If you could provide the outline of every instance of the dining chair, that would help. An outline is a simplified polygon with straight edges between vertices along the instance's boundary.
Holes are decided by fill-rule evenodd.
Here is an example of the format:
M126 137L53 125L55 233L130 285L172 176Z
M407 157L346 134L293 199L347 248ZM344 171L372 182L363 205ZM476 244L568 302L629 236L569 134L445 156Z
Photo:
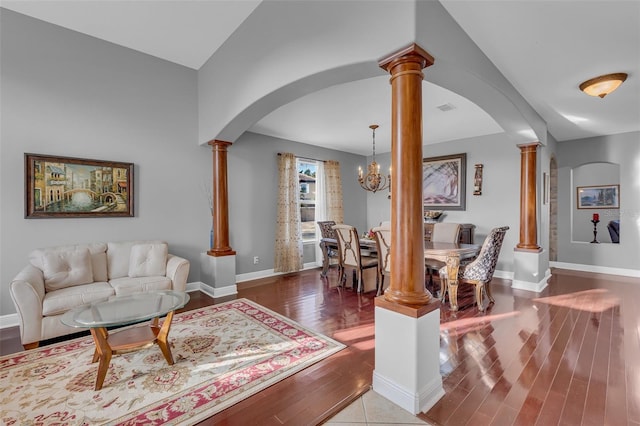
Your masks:
M384 277L390 275L390 255L391 233L390 226L381 225L381 226L372 228L376 241L378 264L377 269L378 273L377 288L377 296L380 296L384 290Z
M480 252L475 260L465 265L461 265L458 271L458 284L471 284L475 286L475 300L479 310L484 312L485 308L483 302L485 292L491 304L496 302L491 293L490 282L493 277L497 262L506 232L510 228L507 226L494 228L485 239L481 248ZM452 305L457 306L457 289L453 293L449 287L446 266L439 270L441 282L441 295L440 299L444 301L445 292L449 291L450 303L452 298L454 298Z
M459 240L461 229L461 225L457 223L442 222L433 224L433 229L431 237L431 242L436 242L457 243ZM429 288L433 288L433 272L436 271L445 266L444 262L434 259L425 258L425 266L429 274L429 282L428 284Z
M343 284L346 280L346 268L349 267L353 268L356 276L356 281L354 289L359 292L364 292L364 287L363 272L365 269L377 267L378 263L378 256L366 256L362 255L361 251L358 231L354 226L342 224L338 224L331 226L335 232L338 244L338 248L340 268L340 283ZM376 290L378 287L378 282L376 282Z
M327 265L323 264L323 268L321 273L321 277L325 277L329 268L333 265L339 266L338 250L337 245L328 244L322 240L319 244L322 250L324 258L323 261ZM321 234L321 239L327 238L336 239L336 234L332 227L337 223L331 219L327 221L317 221L318 226Z
M612 220L608 222L607 228L611 238L612 243L619 243L619 220Z

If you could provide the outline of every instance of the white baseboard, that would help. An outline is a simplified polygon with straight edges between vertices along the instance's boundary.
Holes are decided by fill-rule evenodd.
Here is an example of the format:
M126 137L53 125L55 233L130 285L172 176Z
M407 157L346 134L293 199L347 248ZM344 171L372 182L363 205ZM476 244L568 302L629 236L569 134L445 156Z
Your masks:
M264 278L286 274L279 272L275 272L274 269L269 269L267 270L257 271L248 273L240 274L236 275L236 282L241 282ZM317 268L318 266L314 261L309 263L305 263L302 270L305 270Z
M550 270L547 270L543 279L536 283L519 280L512 280L512 288L515 289L524 290L538 293L545 289L548 285L548 281L551 277Z
M0 329L2 329L12 327L19 326L19 321L17 313L13 313L15 314L12 314L0 316Z
M578 264L559 262L554 261L550 262L550 267L555 267L561 269L575 270L579 271L608 274L640 278L640 270L617 268L601 266Z
M514 276L514 272L507 271L496 270L493 275L494 277L503 279L512 280L513 280Z
M196 289L206 294L211 297L216 298L228 296L237 294L237 285L231 285L220 288L215 288L199 281L199 287Z
M374 370L372 379L373 383L373 390L380 395L412 414L415 415L421 412L426 412L442 398L445 394L440 375L416 394L411 392L379 374Z
M550 266L562 269L626 276L640 278L640 270L635 270L569 263L557 262L550 262ZM187 284L186 291L189 292L199 290L212 297L217 298L237 294L237 286L229 286L219 289L215 289L201 282L193 282ZM236 282L241 282L259 278L281 275L284 273L277 273L272 269L260 271L236 275ZM0 316L0 329L18 326L19 322L17 313ZM513 280L514 272L495 270L494 277ZM534 285L535 289L529 290L538 292L543 289L549 277L547 276L539 283ZM303 270L313 269L319 266L314 262L303 264ZM518 283L513 282L512 288L522 288L516 286ZM544 286L540 286L543 281ZM526 291L530 288L524 288Z

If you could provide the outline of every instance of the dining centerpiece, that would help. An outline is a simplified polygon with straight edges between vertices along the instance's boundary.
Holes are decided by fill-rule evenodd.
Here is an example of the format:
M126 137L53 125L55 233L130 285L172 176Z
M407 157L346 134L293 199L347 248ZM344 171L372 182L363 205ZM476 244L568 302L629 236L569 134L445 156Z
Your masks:
M442 217L443 213L443 211L430 210L426 210L424 213L424 221L428 223L436 223Z

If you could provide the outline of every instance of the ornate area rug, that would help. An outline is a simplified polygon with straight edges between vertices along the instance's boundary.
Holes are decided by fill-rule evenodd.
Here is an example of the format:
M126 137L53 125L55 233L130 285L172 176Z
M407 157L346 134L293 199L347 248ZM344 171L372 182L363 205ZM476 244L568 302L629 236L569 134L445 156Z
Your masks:
M93 338L85 337L0 358L0 423L8 425L190 425L200 421L344 348L342 344L306 328L247 299L233 301L179 314L174 317L169 337L175 362L174 366L168 366L157 346L113 357L102 390L94 391L97 364L91 364L94 349Z

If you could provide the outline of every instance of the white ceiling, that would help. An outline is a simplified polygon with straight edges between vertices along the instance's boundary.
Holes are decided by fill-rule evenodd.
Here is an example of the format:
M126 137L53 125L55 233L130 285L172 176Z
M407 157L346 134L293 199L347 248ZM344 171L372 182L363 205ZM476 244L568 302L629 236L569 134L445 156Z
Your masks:
M575 1L556 0L482 1L441 0L442 4L485 54L548 124L549 132L559 141L640 130L640 1L589 0ZM198 70L256 7L260 0L229 0L179 1L29 0L11 1L1 0L2 7ZM250 130L259 133L361 154L371 154L371 123L381 125L376 134L377 153L388 152L390 148L390 95L388 76L383 76L336 86L308 95L276 110L255 124ZM500 126L486 113L469 100L425 81L423 107L426 144L501 132ZM603 99L587 96L577 89L581 81L609 72L627 72L629 77L619 90ZM451 104L454 110L443 112L435 107Z

